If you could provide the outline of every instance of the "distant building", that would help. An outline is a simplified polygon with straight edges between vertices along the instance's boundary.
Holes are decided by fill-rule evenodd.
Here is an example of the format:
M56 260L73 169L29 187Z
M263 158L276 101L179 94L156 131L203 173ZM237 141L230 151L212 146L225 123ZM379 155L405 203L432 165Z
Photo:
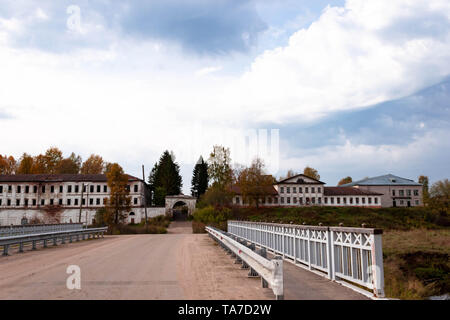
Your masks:
M324 187L325 183L301 174L282 180L267 188L266 195L260 202L260 206L279 206L288 207L311 206L349 206L372 207L381 207L381 198L382 194L371 190L365 190L349 187ZM240 187L236 185L232 189L234 195L233 200L233 204L239 206L247 206L250 204L243 201L242 193Z
M391 174L386 175L370 178L368 178L340 186L343 187L351 187L356 188L362 191L376 192L382 194L381 199L381 207L404 207L421 206L423 205L422 190L422 184L421 184L409 179L399 177Z
M31 175L0 175L0 225L20 224L23 218L31 219L38 218L48 223L60 223L79 222L81 209L81 222L90 224L95 222L95 214L98 209L104 206L110 192L105 174L82 175L78 174L33 174ZM128 175L128 188L131 198L131 209L128 215L128 223L139 223L144 216L144 209L148 201L148 193L145 182L138 178ZM164 208L160 208L159 214L165 214ZM149 217L158 213L155 212L149 213Z

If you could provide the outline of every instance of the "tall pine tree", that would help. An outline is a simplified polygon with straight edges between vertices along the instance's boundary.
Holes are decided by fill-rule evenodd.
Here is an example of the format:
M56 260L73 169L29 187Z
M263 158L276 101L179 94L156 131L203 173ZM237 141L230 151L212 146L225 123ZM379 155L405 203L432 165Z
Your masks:
M204 161L202 157L201 156L194 168L192 180L191 185L191 194L198 199L205 193L208 187L209 180L208 171L208 166L206 162Z
M182 182L182 178L179 172L179 166L174 160L174 155L168 152L170 151L165 151L160 158L158 163L154 166L150 174L149 178L149 182L150 188L153 194L152 201L154 205L159 206L165 206L165 195L177 195L181 193Z

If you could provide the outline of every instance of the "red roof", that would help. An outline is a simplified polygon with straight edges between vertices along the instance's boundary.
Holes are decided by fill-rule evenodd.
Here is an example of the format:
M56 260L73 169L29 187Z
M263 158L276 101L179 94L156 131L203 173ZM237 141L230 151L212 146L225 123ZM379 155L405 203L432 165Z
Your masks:
M369 195L382 195L382 194L374 192L362 190L358 188L348 187L324 187L324 196L334 196L355 195L362 195L360 196Z

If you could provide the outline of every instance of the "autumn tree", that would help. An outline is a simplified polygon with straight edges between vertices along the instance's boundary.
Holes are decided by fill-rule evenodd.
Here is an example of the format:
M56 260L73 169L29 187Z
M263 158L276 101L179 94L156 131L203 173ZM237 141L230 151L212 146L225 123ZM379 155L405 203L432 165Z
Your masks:
M308 166L304 169L303 175L304 173L304 175L317 180L320 180L320 175L319 175L317 170Z
M449 214L450 198L450 181L447 179L438 181L433 184L430 189L429 196L429 203L431 207L438 210L442 214L447 215Z
M91 154L88 159L84 161L82 165L80 170L81 174L100 174L104 172L105 170L105 164L103 159L100 155Z
M109 196L106 201L106 211L104 215L104 221L109 225L117 225L124 222L127 216L127 212L130 210L131 204L131 198L129 195L129 191L127 187L128 183L128 176L124 172L122 168L118 163L114 163L106 173L107 179L107 183L110 191Z
M193 175L191 183L191 194L198 199L205 193L208 187L209 181L208 171L208 167L207 163L203 160L203 157L200 157L200 158L195 166L193 171Z
M222 189L225 189L231 187L233 172L231 166L230 150L222 146L214 146L213 151L210 155L208 162L208 175L212 181L212 185Z
M427 205L428 205L429 197L429 180L428 176L427 176L422 175L418 177L418 182L422 184L423 186L422 194L423 196L423 203Z
M59 165L63 158L63 154L61 150L56 147L50 147L45 153L44 157L45 159L46 173L51 174L55 174L57 173L57 169Z
M9 174L7 175L15 174L17 167L17 163L13 156L9 156L9 157L5 155L5 156L0 155L0 174Z
M32 156L27 154L28 153L24 153L20 159L16 174L31 174L33 173L33 169L34 161Z
M252 163L250 167L244 169L239 173L237 184L240 188L241 192L244 202L247 202L251 204L255 204L258 209L260 200L271 194L272 185L275 181L274 177L266 173L264 169L265 167L264 162L260 158L256 158Z
M349 176L348 176L344 178L339 181L338 186L339 186L350 183L353 181L351 177Z
M43 174L48 173L46 167L46 159L44 155L40 154L40 155L34 157L33 160L32 173L35 174Z
M56 168L56 173L59 174L78 174L80 171L80 169L82 161L81 157L76 155L72 152L70 156L67 158L61 160L58 164Z

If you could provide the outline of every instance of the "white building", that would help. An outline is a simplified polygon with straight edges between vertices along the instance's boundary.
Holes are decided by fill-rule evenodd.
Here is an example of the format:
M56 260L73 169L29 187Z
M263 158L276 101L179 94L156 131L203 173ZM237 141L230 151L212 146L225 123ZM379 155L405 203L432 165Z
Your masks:
M109 191L106 175L102 174L87 175L75 174L34 174L30 175L0 175L0 225L20 224L23 218L31 219L38 218L47 223L60 223L81 222L90 224L95 222L95 214L98 209L104 206L106 200L109 196ZM128 223L138 223L145 217L144 210L146 205L145 194L148 199L148 193L145 182L138 178L128 175L128 187L131 198L131 209L128 215ZM165 214L165 208L147 208L148 217Z
M298 207L303 206L350 206L373 207L381 207L381 193L349 187L324 187L325 183L301 174L276 182L265 190L266 196L260 200L260 206L267 206ZM249 204L244 202L239 186L233 186L232 191L234 193L233 204L239 206L246 206Z

